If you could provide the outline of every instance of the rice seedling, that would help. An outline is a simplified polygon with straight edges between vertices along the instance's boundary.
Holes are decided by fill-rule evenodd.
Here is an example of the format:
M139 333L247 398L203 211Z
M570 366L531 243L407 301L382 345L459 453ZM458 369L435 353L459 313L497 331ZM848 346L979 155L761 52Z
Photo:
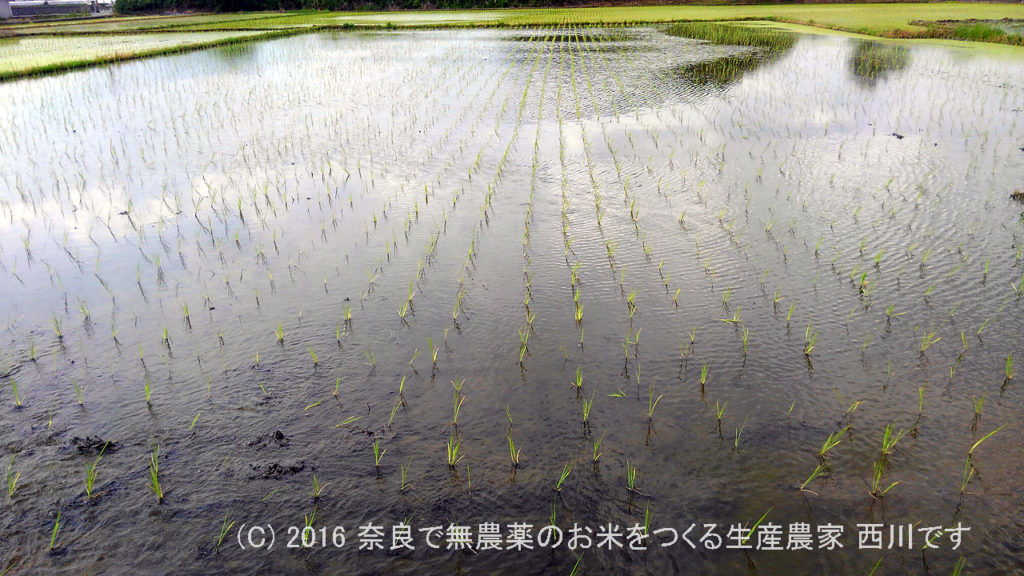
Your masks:
M841 441L842 437L847 433L850 427L847 425L836 432L830 433L828 437L819 450L817 454L818 458L823 462L825 461L827 453L837 446Z
M983 394L977 398L972 398L972 402L974 413L974 423L976 424L980 420L985 399L985 394Z
M80 386L77 382L77 380L73 380L72 383L75 396L76 402L79 406L84 406L84 388Z
M454 389L453 396L453 416L451 421L451 425L454 429L458 427L458 417L462 406L467 397L460 392L465 382L464 378L457 382L454 379L450 381Z
M887 424L883 433L883 437L881 447L881 455L883 459L894 452L895 445L903 437L903 429L895 431L893 424Z
M226 513L217 537L214 549L215 553L218 553L224 541L235 524L235 520L230 519L230 512Z
M986 328L990 321L990 318L986 318L977 330L976 335L980 338L982 331Z
M159 446L155 445L152 452L149 456L148 476L149 486L156 496L158 504L162 504L164 499L165 494L161 486L159 478Z
M873 462L873 470L871 486L869 493L874 499L880 499L899 483L899 481L895 481L884 487L881 480L885 470L885 460L881 458Z
M507 433L507 437L510 455L511 465L514 470L519 468L519 461L520 457L521 449L517 449L514 441L511 435L511 433Z
M282 325L279 323L275 331L276 336L278 344L283 344L285 337L285 333L284 333Z
M346 425L351 424L358 420L362 418L362 416L350 416L338 424L332 427L334 428L339 428Z
M720 436L722 432L721 424L727 402L720 405L718 400L716 400L716 428Z
M828 469L828 465L823 462L819 462L815 468L805 481L800 485L799 492L809 492L817 495L817 493L807 489L806 486L816 479L823 475L824 472Z
M709 361L704 361L702 365L700 377L700 390L703 395L705 390L705 386L709 369Z
M571 464L564 465L558 481L555 486L555 491L560 492L563 486L565 481L571 473L573 469Z
M738 453L740 450L740 443L742 434L748 421L749 416L744 418L744 420L741 426L735 429L734 437L733 450Z
M626 466L626 470L627 490L630 492L635 492L635 482L637 474L637 468L633 465L631 465L627 460Z
M1015 374L1013 363L1013 354L1014 353L1010 352L1005 361L1005 381L1009 381L1014 378Z
M61 510L58 508L54 523L51 531L48 549L51 553L58 548L60 544L58 541L58 536L60 528Z
M727 323L736 325L740 323L740 315L743 307L737 307L736 311L731 319L721 319L721 321Z
M813 328L811 323L808 324L805 330L805 343L803 352L806 357L809 357L811 352L814 350L818 334Z
M941 337L936 335L935 331L923 333L920 347L920 351L922 354L930 347L941 339Z
M17 485L21 475L21 471L14 472L14 467L15 455L12 453L6 473L6 478L8 490L8 495L9 499L13 498Z
M593 392L589 401L585 398L583 398L582 403L582 411L583 423L585 427L589 427L590 415L593 406L594 396Z
M374 438L372 445L374 455L375 465L377 471L377 475L380 476L381 472L381 461L383 457L387 450L386 448L381 451L379 444L379 438Z
M664 394L660 394L656 399L654 396L654 389L653 384L651 384L648 391L649 393L649 399L647 413L648 421L652 420L654 411L662 398L663 398Z
M971 455L969 453L965 459L962 477L960 491L961 496L966 493L967 487L974 475L976 470L973 464Z
M307 515L304 513L304 526L300 533L300 540L302 548L308 548L314 545L316 536L316 532L314 526L315 520L318 510L318 506L315 505L311 513Z
M87 465L86 470L85 485L87 498L91 500L93 493L93 488L97 475L96 469L109 443L109 441L104 444L96 458L91 463Z
M430 352L433 368L437 369L437 357L439 349L433 345L431 337L428 336L427 341L428 339L428 348Z
M773 507L770 507L751 527L747 532L743 539L741 540L741 544L746 544L757 529L761 524L767 518L768 514L772 511Z
M318 362L318 357L315 351L312 346L309 346L308 349L309 354L313 362L314 366L314 367L318 365L319 361Z
M20 409L22 406L22 399L19 394L16 380L11 379L11 387L14 401L14 405L16 409Z
M151 393L151 389L149 377L147 376L144 383L145 403L146 401L147 406L151 406L151 400L150 402Z
M407 482L407 478L408 472L411 466L412 459L410 459L409 463L400 465L400 492L404 493L408 489L413 486Z
M593 443L592 456L592 461L596 464L602 454L600 451L600 446L604 438L605 432L602 432L601 436L596 439Z
M461 461L464 456L459 454L461 446L461 441L456 440L454 431L450 433L446 446L447 459L448 467L453 470L454 470L459 461Z
M330 483L321 483L318 478L314 473L312 481L312 486L311 495L314 501L319 500L323 491Z
M575 379L571 384L578 390L582 389L583 379L582 370L581 366L577 366L575 373Z
M532 329L528 326L524 328L519 330L520 345L519 358L519 364L522 366L525 354L528 350L528 340Z
M580 572L581 563L583 556L582 552L577 559L571 571L570 572L569 576L579 576Z

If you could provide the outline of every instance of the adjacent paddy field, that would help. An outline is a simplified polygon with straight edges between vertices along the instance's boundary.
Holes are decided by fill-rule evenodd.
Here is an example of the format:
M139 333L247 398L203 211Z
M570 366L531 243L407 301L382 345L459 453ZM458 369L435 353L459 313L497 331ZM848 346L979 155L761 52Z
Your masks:
M1024 354L1024 206L1024 61L1009 47L997 54L955 47L698 24L598 28L567 23L556 26L475 30L323 31L3 83L0 125L0 437L7 490L0 519L0 570L9 573L200 574L261 573L669 573L1001 574L1024 571L1020 550L1024 398L1017 373ZM476 532L486 523L564 530L565 541L553 549L461 551L420 530L462 524ZM573 526L622 531L621 546L568 546ZM240 550L237 531L258 524L279 530L274 550ZM771 551L771 532L813 529L812 551ZM692 549L666 532L692 526L694 543L714 525L723 547ZM391 550L392 525L411 525L416 549ZM820 528L843 526L842 547L821 551ZM865 523L885 526L878 549L857 541ZM360 550L372 523L384 529L383 550ZM288 526L316 534L290 549ZM645 535L646 550L629 550L628 530ZM913 540L889 547L899 528Z

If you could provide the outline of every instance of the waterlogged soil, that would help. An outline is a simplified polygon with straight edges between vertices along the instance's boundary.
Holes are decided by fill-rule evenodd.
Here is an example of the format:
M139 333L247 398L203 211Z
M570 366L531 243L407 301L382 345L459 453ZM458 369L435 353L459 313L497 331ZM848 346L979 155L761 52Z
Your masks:
M995 59L949 49L809 36L774 54L668 36L656 29L574 29L309 34L0 85L0 278L0 438L9 494L0 495L0 559L12 574L467 573L644 573L950 573L962 556L969 574L1022 572L1022 389L1011 360L1024 364L1023 205L1011 199L1024 173L1024 59ZM533 534L553 521L568 536L554 550L431 550L420 528L461 525L528 523ZM726 538L732 524L752 525L789 535L806 522L815 548L823 525L843 526L842 548L812 551L756 550L760 536ZM597 530L609 525L655 530L646 550L568 547L573 525ZM270 551L239 547L238 529L273 526L278 542ZM716 524L721 549L671 539L692 525ZM309 524L326 531L307 549L288 549L289 529ZM385 525L385 550L360 550L360 525ZM924 527L968 527L957 550L944 533L926 551ZM415 550L389 550L392 525L411 523ZM870 522L885 526L881 548L867 548L857 535ZM890 526L909 526L914 539L890 547ZM348 538L339 549L331 538L338 525ZM162 503L151 487L155 459ZM896 443L882 450L887 425Z

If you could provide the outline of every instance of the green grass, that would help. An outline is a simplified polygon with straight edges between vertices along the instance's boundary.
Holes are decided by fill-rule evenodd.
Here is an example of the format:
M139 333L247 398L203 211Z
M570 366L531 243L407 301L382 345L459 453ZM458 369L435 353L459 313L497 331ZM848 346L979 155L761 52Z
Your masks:
M753 28L720 23L702 22L683 22L669 26L664 30L670 35L701 40L720 45L733 45L768 48L772 50L788 48L795 44L796 39L793 34L768 28ZM732 290L728 288L722 295L723 304L727 304Z
M55 73L104 64L183 52L259 39L266 39L294 33L290 31L277 32L240 31L236 32L198 32L155 34L117 34L72 36L36 36L13 38L0 45L0 81L22 77ZM59 325L56 330L60 333Z
M669 27L688 36L720 43L760 46L786 47L783 30L803 25L863 35L898 38L930 38L1020 44L1022 39L985 23L942 24L938 21L1024 19L1024 5L973 3L894 3L881 5L873 4L762 5L748 6L635 6L493 10L385 12L318 12L215 14L149 17L116 17L97 22L56 22L0 26L0 36L12 36L0 45L0 81L27 76L54 73L120 61L169 54L252 40L261 40L313 30L367 28L510 27L557 25L682 23ZM741 25L709 22L745 21Z
M231 22L191 22L183 24L179 29L206 29L213 26L231 26L254 25L270 27L293 26L340 26L347 24L360 26L437 27L446 26L522 26L568 24L588 24L659 23L679 21L770 20L814 25L820 27L877 36L899 36L903 34L928 33L928 27L910 22L947 20L1024 18L1024 5L963 3L888 3L883 5L871 4L841 4L718 6L681 5L673 6L621 6L578 8L536 8L507 10L384 12L332 12L295 14L279 18L256 14L251 23L240 20Z
M845 4L720 6L677 5L673 6L621 6L578 8L539 8L500 10L377 12L309 12L230 14L154 17L116 17L99 23L81 22L34 24L7 27L11 32L19 34L105 32L144 30L198 31L223 29L240 30L266 30L319 27L340 28L345 26L380 27L388 25L403 27L488 26L523 26L569 24L589 24L658 23L690 21L768 20L806 24L832 29L877 36L897 36L911 34L927 34L930 27L924 23L945 20L1024 18L1024 6L1011 4L966 3L917 3ZM983 24L967 24L960 33L975 39L991 36L991 32L981 32L981 27L992 28Z

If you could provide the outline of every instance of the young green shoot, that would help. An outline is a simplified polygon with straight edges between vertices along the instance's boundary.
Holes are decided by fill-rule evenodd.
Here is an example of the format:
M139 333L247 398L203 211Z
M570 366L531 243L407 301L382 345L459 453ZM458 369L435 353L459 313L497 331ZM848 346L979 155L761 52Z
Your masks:
M400 474L401 478L400 483L400 492L404 492L412 486L407 482L407 478L408 472L411 466L412 460L410 459L409 463L400 465Z
M773 507L770 507L753 525L749 530L746 535L741 541L741 544L746 544L754 533L758 527L766 518L771 511L772 511Z
M735 429L734 440L734 451L739 452L740 450L740 444L741 436L746 425L749 417L745 417L743 422L739 428Z
M97 474L96 469L105 451L109 444L109 440L101 449L95 460L91 463L87 465L85 483L87 498L91 500L93 493L93 489Z
M649 387L649 398L647 416L649 421L653 418L653 414L658 404L664 395L664 394L659 395L656 399L654 396L654 388L652 383Z
M518 469L521 450L517 448L513 439L510 432L507 436L509 448L511 464L513 469Z
M974 420L976 424L980 419L982 414L982 410L985 399L985 394L983 394L977 398L972 398L972 401L974 413Z
M872 497L876 499L880 499L895 486L900 482L896 481L883 488L881 481L885 468L885 463L883 459L880 459L873 462L873 471L871 488L869 492Z
M8 489L8 495L9 499L13 498L16 489L17 483L21 475L20 471L15 472L14 467L15 455L12 454L10 460L6 473L6 477Z
M323 491L330 483L321 483L316 475L314 473L312 481L312 486L311 495L314 501L319 500Z
M51 533L49 543L49 550L52 552L59 546L58 537L60 526L61 511L62 510L58 509Z
M600 451L600 446L603 440L606 431L602 432L601 436L596 439L593 444L592 461L596 464L602 454Z
M158 504L163 503L164 497L164 492L160 484L159 475L159 447L157 444L149 456L148 476L150 489L153 491L157 498Z
M585 426L589 426L590 414L593 406L594 398L594 394L593 392L589 401L585 398L582 399L583 423Z
M560 492L566 479L567 479L573 469L571 464L565 464L561 473L560 477L555 486L555 491Z
M817 494L818 493L806 489L807 485L819 477L828 469L828 465L822 462L819 462L808 478L800 485L800 492L809 492L813 494Z
M375 459L375 465L379 477L381 468L381 461L383 457L387 450L385 449L381 450L379 444L379 438L375 438L372 445Z
M818 334L813 328L812 324L809 322L805 330L805 338L804 355L808 357L815 347Z
M235 520L230 519L230 512L226 513L215 544L215 552L218 553L224 541L235 524Z
M456 440L454 432L451 432L446 446L447 454L447 462L450 469L454 470L459 461L464 457L459 454L461 446L461 441Z
M827 439L819 450L817 455L822 462L824 462L828 452L834 448L840 443L842 438L850 428L848 425L836 432L830 433Z
M892 424L888 424L884 430L881 448L881 456L884 458L893 453L896 444L900 439L904 433L903 428L896 432Z
M20 409L22 406L22 399L19 394L18 390L17 383L13 378L11 381L11 387L14 399L14 404L16 409Z

